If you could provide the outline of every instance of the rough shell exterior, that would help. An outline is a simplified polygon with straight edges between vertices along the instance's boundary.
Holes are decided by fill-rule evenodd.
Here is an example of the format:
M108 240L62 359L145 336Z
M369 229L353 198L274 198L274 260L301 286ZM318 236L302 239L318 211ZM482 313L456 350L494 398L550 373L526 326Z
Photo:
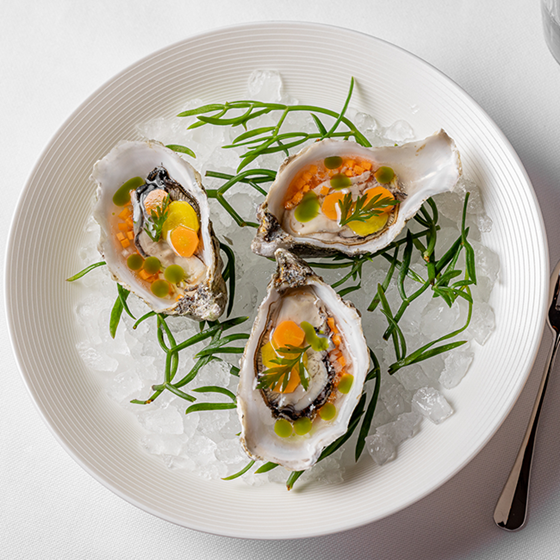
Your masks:
M360 398L369 366L368 348L362 331L360 314L351 303L346 302L307 265L300 259L284 249L278 249L275 254L277 269L268 286L267 295L261 304L240 364L240 378L238 390L238 414L242 425L241 442L248 455L255 460L272 461L292 470L301 470L309 468L317 461L323 449L346 432L352 413ZM342 401L335 421L321 424L319 428L307 436L298 438L279 438L274 432L274 419L263 399L260 390L256 389L255 355L260 349L261 335L266 328L268 320L268 311L271 304L279 300L288 289L311 285L336 319L341 333L349 346L353 362L354 382L350 391Z
M199 173L176 153L157 142L137 142L122 142L94 165L91 179L97 183L97 200L94 210L94 217L101 227L100 239L98 247L101 254L106 261L113 278L125 288L142 298L149 307L155 311L175 315L184 315L196 320L216 320L222 315L227 302L227 291L221 272L223 265L220 255L219 242L214 233L210 217L208 201ZM157 297L136 280L135 276L128 268L125 262L116 251L111 235L108 217L113 210L112 197L116 190L129 179L136 176L145 177L158 165L166 168L170 176L182 186L185 192L178 199L188 200L193 197L198 204L201 236L203 247L202 256L208 272L200 284L188 287L178 301L171 302Z
M253 252L270 258L278 248L287 249L301 256L321 256L340 252L350 255L372 253L381 249L391 243L429 197L451 190L462 173L460 155L454 141L442 130L428 138L394 147L365 148L352 141L324 140L307 147L283 162L264 202L256 211L260 225L251 246ZM349 154L361 156L379 164L392 167L399 178L399 188L407 195L399 206L397 218L392 225L378 233L351 241L340 238L335 242L327 242L309 237L297 237L284 230L282 223L284 194L292 179L301 168L313 162L336 154Z

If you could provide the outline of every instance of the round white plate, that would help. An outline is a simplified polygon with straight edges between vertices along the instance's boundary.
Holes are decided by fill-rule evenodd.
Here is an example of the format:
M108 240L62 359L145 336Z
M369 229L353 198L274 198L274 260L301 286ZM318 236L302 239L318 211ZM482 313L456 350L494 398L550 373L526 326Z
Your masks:
M61 444L89 473L120 496L148 512L180 525L217 534L249 538L298 538L340 531L385 517L419 500L448 480L479 452L508 414L525 383L538 348L544 322L548 283L547 245L542 218L529 180L510 144L481 108L448 78L415 56L381 40L349 30L313 24L288 22L247 24L199 35L159 51L128 68L95 92L64 124L42 154L22 194L11 230L6 265L6 305L14 349L25 381L39 411ZM195 475L166 469L162 462L144 452L138 443L142 431L131 416L107 397L76 351L73 310L80 289L63 281L78 269L81 234L91 208L93 186L88 180L93 164L121 140L135 138L135 124L176 114L189 99L217 102L244 98L248 75L255 69L279 70L290 93L301 101L339 109L352 75L358 82L352 105L371 114L384 126L400 118L410 122L419 138L443 128L458 142L466 175L481 186L486 209L495 226L482 240L500 256L501 273L491 300L498 326L485 346L478 348L472 369L451 397L456 414L437 428L425 422L419 435L401 446L397 460L379 469L367 458L345 474L345 482L338 485L301 484L288 493L280 484L251 488L240 482L207 481Z

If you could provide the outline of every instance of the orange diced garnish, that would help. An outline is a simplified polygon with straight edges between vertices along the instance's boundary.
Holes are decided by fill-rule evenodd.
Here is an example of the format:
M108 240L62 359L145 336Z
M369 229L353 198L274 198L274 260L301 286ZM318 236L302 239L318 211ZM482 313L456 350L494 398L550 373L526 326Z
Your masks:
M132 217L130 217L126 219L126 225L130 228L128 229L132 229L134 223Z
M309 184L305 184L303 187L302 191L303 193L307 193L310 189L310 185Z
M309 169L309 171L311 174L312 175L316 175L318 171L318 169L316 165L311 165Z
M128 231L127 233L127 237L130 241L131 240L134 238L134 233L132 231Z
M123 220L125 220L130 216L131 212L130 207L127 206L120 212L118 216Z
M293 208L298 205L301 201L303 197L303 192L300 191L294 195L292 199L287 201L284 205L285 208L289 210Z
M139 275L143 280L147 280L149 279L151 275L146 272L146 271L142 269L142 270L139 271Z
M347 169L345 173L346 176L350 177L354 176L354 174L353 169Z
M307 171L303 173L302 176L303 181L307 183L308 182L311 180L312 176L312 174L308 171Z
M335 321L333 317L328 317L327 322L330 329L335 334L339 332L336 326Z
M325 196L329 193L330 189L328 186L323 186L322 188L321 186L320 194L324 196Z
M332 337L332 341L334 345L338 347L339 346L341 342L341 338L339 334L334 334Z
M298 324L290 320L283 321L274 329L272 339L276 348L286 347L288 345L298 347L304 343L305 339L305 333Z
M130 245L130 243L128 239L124 239L120 241L123 248L128 248Z
M341 354L337 359L337 361L343 368L346 364L346 360L344 356L344 355Z
M174 250L181 256L187 258L192 256L196 252L199 242L198 233L182 225L180 225L172 230L169 236L170 242Z
M355 167L354 165L354 171L357 176L360 175L364 172L364 169L360 166L356 165Z
M345 164L348 168L350 168L354 167L355 163L355 161L351 159L346 159Z
M371 162L365 161L367 160L363 160L360 162L360 166L365 170L370 170L372 166Z
M129 229L126 223L118 223L118 229L121 231L127 231Z
M344 193L340 192L333 192L325 197L321 208L324 215L331 220L337 220L338 218L337 210L339 206L338 202L344 199Z
M123 233L119 232L116 236L119 241L121 241L125 239L125 237Z

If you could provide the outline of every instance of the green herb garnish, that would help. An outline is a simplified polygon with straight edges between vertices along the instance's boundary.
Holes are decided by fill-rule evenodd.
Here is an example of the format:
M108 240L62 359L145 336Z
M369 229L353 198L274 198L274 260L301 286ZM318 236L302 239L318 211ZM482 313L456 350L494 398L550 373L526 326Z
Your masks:
M258 389L272 388L282 381L282 392L286 389L290 380L294 367L299 374L301 384L306 391L309 384L309 373L304 363L304 357L306 352L311 346L296 347L291 345L286 346L275 350L280 356L271 360L272 363L277 364L278 367L269 368L260 375L257 387Z
M351 222L366 222L372 217L380 215L384 209L399 204L400 201L386 197L382 198L380 194L374 196L368 201L368 195L366 194L357 198L353 204L352 195L348 192L343 199L338 201L341 212L341 217L339 223L341 227Z
M168 195L163 201L162 205L156 207L156 209L150 212L150 217L144 227L144 230L152 240L156 243L160 241L162 234L162 229L168 215L168 208L170 203L170 199Z

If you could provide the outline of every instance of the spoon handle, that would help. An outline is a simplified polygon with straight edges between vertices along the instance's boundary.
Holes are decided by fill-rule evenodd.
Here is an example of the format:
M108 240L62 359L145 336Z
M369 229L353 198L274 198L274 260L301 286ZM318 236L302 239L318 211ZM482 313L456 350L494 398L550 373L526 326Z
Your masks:
M515 531L523 528L526 522L529 485L535 439L538 426L538 421L542 406L550 372L553 366L560 341L560 332L554 330L555 336L554 343L549 356L547 366L540 385L527 429L516 459L496 506L494 513L494 521L499 527L509 531Z

